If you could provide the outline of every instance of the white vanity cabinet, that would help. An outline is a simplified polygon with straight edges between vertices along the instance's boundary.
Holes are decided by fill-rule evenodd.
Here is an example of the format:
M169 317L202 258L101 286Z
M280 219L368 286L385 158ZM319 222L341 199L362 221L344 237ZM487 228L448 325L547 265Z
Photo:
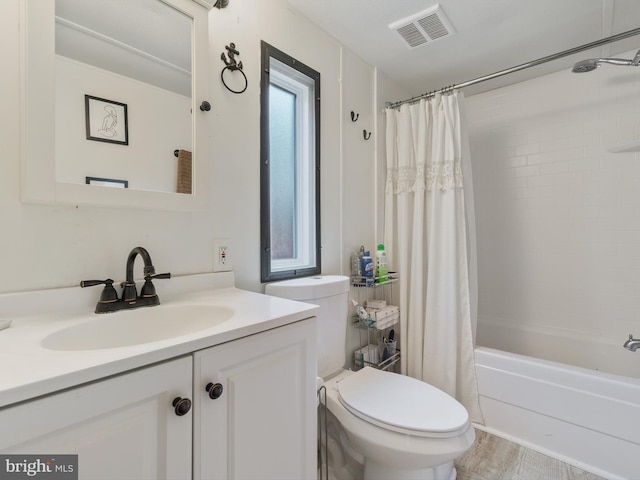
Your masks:
M171 281L175 297L165 298L160 306L107 315L84 314L71 311L54 315L32 313L32 305L54 313L57 305L70 303L85 291L81 289L50 290L20 295L0 295L0 312L18 312L12 326L0 333L0 454L78 454L79 479L139 480L290 479L316 479L317 452L316 443L316 313L319 307L233 288L233 272L177 277ZM198 321L197 313L211 315L212 325L195 332L155 341L168 322L159 321L149 341L110 348L53 350L45 347L52 335L77 332L76 328L90 328L98 335L107 331L102 327L124 313L133 331L140 333L154 311L160 320L173 315L183 325ZM181 416L176 414L175 399L190 399L192 407ZM86 296L90 306L95 306L95 297ZM231 317L215 318L230 311Z
M179 417L172 404L176 398L192 398L192 360L190 356L180 358L71 389L0 410L0 451L4 454L78 454L78 470L80 479L171 479L182 480L191 478L192 456L192 409Z
M249 479L310 479L316 477L316 325L314 317L214 346L174 359L0 409L0 454L78 454L79 479L132 480ZM178 402L185 399L192 403L190 408L180 415Z
M194 353L194 479L245 479L309 479L317 477L316 420L316 325L312 318Z

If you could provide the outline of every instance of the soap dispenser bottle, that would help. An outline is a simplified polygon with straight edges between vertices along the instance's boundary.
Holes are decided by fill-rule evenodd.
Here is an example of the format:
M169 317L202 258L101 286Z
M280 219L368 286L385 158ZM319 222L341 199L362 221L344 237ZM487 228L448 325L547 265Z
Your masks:
M378 244L376 254L375 277L375 282L382 283L387 281L387 275L388 271L386 253L385 248L383 244Z

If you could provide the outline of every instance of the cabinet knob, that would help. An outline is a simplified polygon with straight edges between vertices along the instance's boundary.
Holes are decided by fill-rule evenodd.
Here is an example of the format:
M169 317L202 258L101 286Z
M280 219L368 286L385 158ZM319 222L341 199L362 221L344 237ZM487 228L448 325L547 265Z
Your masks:
M192 401L187 398L176 397L171 404L175 407L175 412L177 416L182 416L188 413L191 409Z
M223 391L223 387L222 384L218 383L208 383L205 388L209 395L210 399L214 400L218 398L222 395Z

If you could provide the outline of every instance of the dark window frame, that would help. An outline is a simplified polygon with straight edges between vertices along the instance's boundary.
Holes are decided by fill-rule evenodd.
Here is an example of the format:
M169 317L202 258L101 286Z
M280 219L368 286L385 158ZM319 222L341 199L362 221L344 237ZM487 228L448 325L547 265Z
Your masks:
M320 200L321 196L320 187L320 73L280 50L261 40L261 95L260 132L261 136L260 145L260 181L261 191L260 195L261 229L261 282L267 282L282 280L319 274L321 270L321 217ZM315 157L315 266L306 268L273 271L271 265L270 173L269 99L270 71L270 61L271 57L305 75L313 81L314 87L314 138L315 144L313 149Z

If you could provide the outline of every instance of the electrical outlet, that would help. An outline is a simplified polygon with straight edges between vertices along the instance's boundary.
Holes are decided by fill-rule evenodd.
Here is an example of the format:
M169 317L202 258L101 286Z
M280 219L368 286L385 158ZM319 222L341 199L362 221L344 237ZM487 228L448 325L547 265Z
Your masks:
M222 272L229 271L233 270L231 253L230 244L230 239L226 238L221 239L214 239L214 263L213 272Z
M228 247L226 246L220 246L218 249L218 257L219 255L218 261L220 265L226 265L227 257L227 253Z

